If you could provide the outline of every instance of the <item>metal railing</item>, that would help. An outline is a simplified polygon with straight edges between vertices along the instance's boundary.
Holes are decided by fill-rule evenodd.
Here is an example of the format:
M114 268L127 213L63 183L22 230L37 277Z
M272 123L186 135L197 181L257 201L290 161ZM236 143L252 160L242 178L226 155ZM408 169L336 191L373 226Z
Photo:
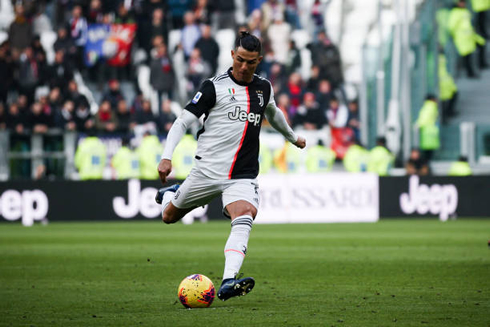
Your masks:
M30 176L19 176L26 178L36 178L36 173L39 167L44 165L46 160L58 160L63 162L63 176L56 176L60 178L69 178L75 170L74 163L77 136L77 132L68 131L64 131L60 129L50 129L45 133L27 133L21 134L13 133L7 130L0 131L0 180L7 180L11 178L11 169L16 167L16 165L30 166ZM52 150L45 149L46 141L51 138L50 143L54 142L58 145ZM24 145L20 149L11 146L13 142Z

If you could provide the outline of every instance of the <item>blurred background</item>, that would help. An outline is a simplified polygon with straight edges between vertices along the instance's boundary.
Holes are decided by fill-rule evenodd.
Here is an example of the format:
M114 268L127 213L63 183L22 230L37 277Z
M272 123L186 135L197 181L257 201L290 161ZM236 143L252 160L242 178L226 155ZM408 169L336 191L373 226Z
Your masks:
M260 38L264 43L263 60L257 72L272 82L277 103L295 130L308 138L308 150L301 153L289 147L265 122L261 137L261 173L372 172L379 175L477 175L490 173L490 84L489 55L485 41L489 39L490 0L455 1L451 0L306 0L199 0L25 1L0 0L0 180L5 180L157 179L156 168L170 126L203 80L231 67L231 51L237 31L246 30ZM198 125L176 151L174 178L184 179L192 164Z

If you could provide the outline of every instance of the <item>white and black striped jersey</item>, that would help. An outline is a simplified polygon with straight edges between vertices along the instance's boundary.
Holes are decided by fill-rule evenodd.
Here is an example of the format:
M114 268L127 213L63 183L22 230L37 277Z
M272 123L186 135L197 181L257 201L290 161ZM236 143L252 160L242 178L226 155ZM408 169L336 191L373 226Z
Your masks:
M198 132L198 147L196 153L196 167L209 178L226 179L254 178L258 175L259 167L258 157L259 151L259 135L264 114L267 106L276 106L274 99L272 87L269 81L255 74L251 83L240 83L232 76L231 68L225 73L214 77L203 82L200 89L185 108L199 118L205 115L203 128Z

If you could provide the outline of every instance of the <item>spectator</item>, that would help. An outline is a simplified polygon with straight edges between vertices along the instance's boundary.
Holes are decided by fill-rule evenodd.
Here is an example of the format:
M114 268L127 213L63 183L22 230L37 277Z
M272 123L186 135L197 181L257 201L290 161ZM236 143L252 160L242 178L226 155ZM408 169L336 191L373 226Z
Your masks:
M63 100L61 96L61 93L59 88L55 87L50 90L48 98L49 104L53 110L54 112L58 111L61 107Z
M235 1L223 0L215 0L211 3L213 3L213 7L211 10L216 14L217 28L220 29L231 29L236 30L235 13L236 9L235 5Z
M165 136L166 137L173 123L177 117L176 116L172 111L171 109L172 103L170 100L165 100L162 104L160 113L158 119L157 124L159 132Z
M415 125L419 128L420 142L420 148L423 152L425 158L429 161L432 159L433 152L440 147L439 131L438 122L438 108L437 99L433 94L428 94L426 99L421 109L420 109L418 118Z
M315 0L311 8L311 17L313 22L314 28L314 33L317 34L317 33L325 28L324 20L323 15L324 8L320 0Z
M15 6L15 14L16 16L13 22L11 23L8 34L9 38L9 42L14 60L16 60L19 56L31 43L33 36L32 27L25 15L24 8L20 3Z
M263 33L268 30L269 27L273 21L274 17L278 14L279 14L283 15L285 11L285 7L283 3L277 0L268 0L263 3L261 7L262 17L262 31Z
M199 49L203 59L208 62L211 67L211 71L210 75L215 75L218 65L218 59L220 50L217 41L212 37L211 30L211 25L202 25L201 29L202 33L201 37L199 39L195 44L195 48Z
M294 73L289 76L289 78L287 90L289 96L291 100L291 105L295 108L293 113L294 115L296 111L299 106L300 106L303 95L303 84L301 76L299 73Z
M307 47L311 52L312 64L319 66L320 74L320 79L326 79L330 81L333 89L340 88L343 82L343 76L341 58L339 50L332 42L325 32L320 30L317 41L308 44Z
M275 59L280 63L284 65L288 59L288 55L290 47L290 39L291 27L288 23L284 22L284 18L283 13L278 12L274 13L273 22L269 27L267 34L270 41L270 45L275 54Z
M197 41L200 37L200 30L198 26L195 22L194 16L192 12L189 11L185 13L184 20L185 25L182 29L181 42L181 46L183 50L186 62L190 56L192 51L194 48Z
M306 86L307 91L311 92L315 92L319 89L320 75L320 70L319 66L315 65L314 64L311 68L310 78L308 80ZM330 88L330 84L329 82L329 86Z
M285 91L287 83L287 76L288 76L285 72L283 66L276 62L274 62L271 67L268 76L268 78L272 85L273 86L274 94L278 94Z
M23 94L20 94L17 99L17 102L18 108L23 115L27 114L29 110L29 102L27 96Z
M111 79L109 82L109 89L104 95L102 100L105 101L105 100L109 101L112 108L116 108L119 101L119 100L124 99L124 97L120 89L120 84L118 80L116 79Z
M124 135L129 135L130 131L131 117L126 100L122 99L118 101L116 113L117 125L116 132L120 133Z
M31 43L31 47L34 55L37 59L39 54L43 54L45 57L46 53L41 43L40 37L39 35L35 35Z
M303 98L303 103L298 109L298 111L293 120L293 126L298 127L304 128L306 130L317 130L322 129L327 122L326 117L325 111L321 108L319 106L315 99L315 95L310 92L306 92Z
M137 112L142 110L144 100L143 93L142 94L141 90L138 90L136 95L134 99L133 98L133 103L131 104L130 113L133 115Z
M450 176L468 176L472 175L472 171L471 167L468 162L468 160L466 156L459 156L458 160L452 163L448 174Z
M122 2L118 4L117 11L117 15L114 21L114 23L119 24L131 24L136 23L136 21L132 13L129 11L124 2Z
M61 50L65 53L65 58L72 67L75 62L76 58L77 50L76 46L73 40L68 35L66 26L63 25L58 28L57 33L57 39L53 46L55 52Z
M0 74L2 81L0 84L0 103L6 104L7 102L8 94L14 82L14 63L11 56L9 51L8 42L5 42L0 45Z
M300 10L299 9L297 4L297 0L285 0L285 6L286 4L285 12L285 16L286 20L293 28L294 29L301 29L301 25L299 15Z
M5 108L5 106L1 101L0 103L0 130L5 130L7 127L7 112Z
M327 111L327 117L330 128L331 134L331 147L336 153L338 158L344 158L345 154L350 146L355 143L354 140L354 133L350 128L346 127L348 116L348 110L345 105L340 103L336 97L332 96L330 101L330 105Z
M455 107L458 97L458 89L456 84L453 78L449 72L447 68L447 60L445 55L443 49L440 48L438 58L438 67L439 89L439 97L441 101L442 109L442 122L445 123L449 120L448 119L456 115Z
M341 128L346 127L348 119L349 113L348 109L344 104L340 104L339 100L336 97L332 96L330 101L330 105L327 111L327 117L329 124L332 128Z
M360 141L360 119L358 107L358 102L356 101L350 101L348 105L348 110L349 110L348 114L347 127L351 128L354 134L355 141Z
M189 97L191 97L199 87L204 79L211 76L211 66L207 62L203 60L199 49L195 48L192 52L188 62L188 68L187 66L186 76L189 82L188 83L187 89Z
M95 124L94 119L88 107L85 103L81 102L77 107L76 105L75 116L75 122L77 126L77 130L80 132L85 133L89 133L96 128L94 126Z
M151 102L147 100L143 100L142 105L142 110L139 110L135 112L132 118L132 126L137 125L141 125L149 123L155 123L155 118L151 108Z
M74 42L77 48L77 57L76 62L77 68L81 70L84 66L83 61L83 57L84 49L87 39L87 20L82 15L82 7L79 5L75 5L72 10L72 16L69 21L70 31L70 35Z
M38 85L41 86L46 85L48 84L49 74L49 67L47 63L46 56L46 54L43 50L42 52L38 52L35 56L38 67L38 79L39 77Z
M278 96L278 100L277 104L278 108L282 111L287 121L288 125L291 125L291 121L290 116L292 116L292 110L289 97L286 93L283 93Z
M10 140L11 144L10 151L21 152L26 152L30 150L29 143L30 145L30 140L28 136L24 135L26 128L26 119L27 113L21 111L17 103L12 103L9 107L7 115L6 128L11 131ZM10 166L10 171L11 177L30 177L30 161L23 159L12 159Z
M95 127L99 132L106 133L108 132L111 133L115 131L117 126L117 119L116 115L112 109L109 100L103 100L100 106L99 110L95 116Z
M18 134L22 134L24 132L25 128L24 124L25 122L25 116L19 109L19 108L18 104L14 103L12 103L9 107L6 119L6 128L13 132Z
M48 67L48 71L47 76L48 85L52 88L57 87L61 89L66 87L67 81L71 81L74 75L73 70L71 66L65 58L65 54L64 50L60 49L55 53L55 58L53 64Z
M31 47L26 47L20 57L19 70L19 78L18 82L19 88L19 92L27 97L28 103L32 103L34 99L34 95L35 89L39 83L39 67L38 63L35 58Z
M168 44L168 31L163 9L159 8L158 8L153 11L151 23L151 30L150 34L152 40L154 38L158 36L159 36L163 37L163 41Z
M137 154L131 149L130 144L130 139L127 137L123 137L121 146L111 159L111 165L114 169L116 173L118 179L122 179L139 178L140 170L139 164L139 160Z
M157 46L156 51L155 58L153 58L150 64L150 83L153 88L158 92L159 103L161 103L162 95L169 99L173 99L173 88L175 84L175 75L172 63L170 59L167 54L167 46L163 43Z
M77 127L75 116L75 107L73 101L67 99L62 107L57 113L54 118L55 118L55 126L62 129L70 131L76 131Z
M471 20L471 13L466 7L466 0L459 0L450 12L448 23L448 29L453 38L457 50L462 60L467 72L468 78L476 78L477 76L473 67L471 56L475 51L478 44L482 46L485 44L485 40L474 31Z
M40 102L36 102L31 105L31 110L27 117L26 126L28 128L34 133L40 133L42 134L47 132L50 127L53 127L53 115L49 112L44 112L42 106Z
M386 137L378 137L376 141L376 145L370 152L367 169L368 172L372 172L377 174L380 176L385 176L389 175L389 172L393 164L394 160L394 156L389 150L386 145Z
M97 23L102 23L104 14L103 13L102 3L101 0L91 0L90 3L88 10L87 17L87 22L92 24Z
M367 171L367 167L369 158L369 151L364 148L358 141L348 147L343 158L343 164L346 171L351 172L363 172Z
M429 167L427 162L425 158L423 158L418 148L413 148L411 151L409 159L406 164L405 166L407 175L415 175L424 176L429 174Z
M270 76L271 72L272 66L277 63L274 52L271 48L265 50L265 56L264 54L263 59L259 64L259 65L257 69L260 73L264 75L268 78Z
M172 29L182 29L185 21L184 14L187 13L191 9L193 0L167 0L167 4L172 18ZM192 16L194 16L192 13L191 11Z
M472 9L475 14L475 22L476 32L480 35L485 39L490 39L490 35L487 29L488 15L490 12L490 2L486 1L478 0L472 0L471 5ZM486 56L485 44L478 44L479 59L479 63L480 69L485 69L489 68Z
M263 33L264 29L262 26L262 12L258 9L254 9L250 15L247 25L249 32L253 35L260 39L262 39L262 31Z
M77 83L73 79L68 82L68 86L64 96L65 99L73 101L75 105L75 107L78 107L82 105L82 104L86 107L90 106L89 105L88 101L85 96L79 93Z
M209 25L211 24L211 20L209 7L208 0L197 0L195 5L193 9L194 16L198 24Z
M37 9L32 20L32 28L33 34L38 36L46 32L51 32L52 28L50 20L43 10Z
M289 42L289 49L287 52L287 59L285 64L286 68L286 74L289 75L293 73L298 71L301 67L302 62L301 59L301 55L299 50L296 46L295 42L291 39Z
M321 108L326 111L328 110L330 105L330 101L333 95L331 90L331 86L328 80L324 79L319 82L318 87L316 93L318 103L319 101L320 108Z
M88 137L81 140L76 151L74 160L75 166L79 171L80 179L83 180L93 180L102 179L107 157L107 150L104 144L91 132L90 132Z
M49 95L50 91L48 87L44 86L46 87L41 87L36 90L36 97L41 105L43 113L51 117L51 122L50 127L52 127L54 123L55 110L53 109L56 109L51 106L49 99Z

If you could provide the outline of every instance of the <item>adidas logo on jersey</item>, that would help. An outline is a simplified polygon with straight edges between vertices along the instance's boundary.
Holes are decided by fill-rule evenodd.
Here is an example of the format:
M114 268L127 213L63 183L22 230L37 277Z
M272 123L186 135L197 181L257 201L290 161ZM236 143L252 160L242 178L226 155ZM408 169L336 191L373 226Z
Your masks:
M237 101L235 97L234 98L235 93L235 89L233 88L229 88L228 91L231 96L230 100L228 101L233 102Z
M247 121L254 124L254 126L258 126L260 124L261 118L261 114L249 113L243 110L241 110L240 106L236 106L234 112L229 112L228 114L228 118L232 120L236 120L243 121L243 122Z

